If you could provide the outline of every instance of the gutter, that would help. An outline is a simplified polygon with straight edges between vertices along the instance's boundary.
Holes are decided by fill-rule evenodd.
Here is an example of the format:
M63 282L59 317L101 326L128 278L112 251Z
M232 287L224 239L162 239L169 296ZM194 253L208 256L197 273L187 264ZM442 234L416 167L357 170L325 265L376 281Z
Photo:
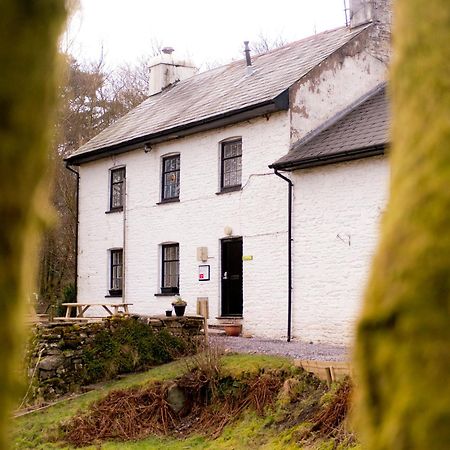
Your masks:
M134 138L128 141L102 147L83 153L72 155L65 159L66 163L77 165L105 157L111 155L127 152L141 147L146 144L156 144L162 142L187 136L196 133L209 130L236 123L253 118L280 111L289 109L289 90L287 89L275 97L276 98L236 110L230 111L172 128Z
M76 232L75 239L75 283L76 301L78 297L78 245L79 237L78 239L79 231L79 197L80 181L80 177L79 172L70 167L70 163L66 161L65 168L76 175L76 181L77 185L76 190L76 223L75 234Z
M313 157L278 163L274 163L268 167L277 170L281 170L290 171L298 169L304 169L324 165L355 160L369 157L383 155L386 151L386 144L382 144L351 151L336 153L330 155Z
M292 315L292 292L293 288L292 283L292 210L293 188L293 184L291 180L274 169L275 175L279 177L288 183L288 313L287 336L287 342L291 342Z

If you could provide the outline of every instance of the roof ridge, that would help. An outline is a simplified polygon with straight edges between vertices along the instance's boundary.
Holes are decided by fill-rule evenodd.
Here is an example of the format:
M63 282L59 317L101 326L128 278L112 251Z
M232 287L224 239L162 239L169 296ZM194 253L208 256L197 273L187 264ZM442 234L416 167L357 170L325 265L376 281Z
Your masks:
M282 50L287 47L301 43L313 38L319 37L323 35L327 34L341 30L347 29L349 32L362 31L372 23L368 22L353 28L344 25L342 26L329 29L310 35L304 37L300 39L289 42L279 47L266 51L266 52L257 54L252 57L254 61L262 57ZM191 77L174 83L172 86L187 82L193 78L211 72L245 61L245 58L241 58L232 60L227 63L221 65L216 67L211 68L205 71L197 73Z
M173 130L184 135L193 130L201 122L202 129L210 129L222 122L231 123L243 114L247 117L261 114L262 105L272 111L287 109L287 102L276 102L278 96L320 64L330 55L360 36L370 25L366 24L356 28L341 27L306 37L260 55L254 61L255 70L253 76L246 76L241 69L245 63L241 60L236 60L176 83L163 91L147 98L140 104L72 153L68 159L75 162L85 161L98 158L111 152L119 153L138 148L140 144L150 139L167 140L171 135L168 131Z

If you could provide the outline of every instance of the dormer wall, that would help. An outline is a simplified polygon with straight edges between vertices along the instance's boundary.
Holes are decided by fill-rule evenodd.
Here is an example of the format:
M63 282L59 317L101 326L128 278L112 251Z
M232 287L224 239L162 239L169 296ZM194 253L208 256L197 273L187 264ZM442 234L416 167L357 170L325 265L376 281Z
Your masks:
M371 36L370 27L354 39L324 60L299 81L290 88L291 145L326 122L376 86L386 80L387 72L387 64L372 55L369 51Z

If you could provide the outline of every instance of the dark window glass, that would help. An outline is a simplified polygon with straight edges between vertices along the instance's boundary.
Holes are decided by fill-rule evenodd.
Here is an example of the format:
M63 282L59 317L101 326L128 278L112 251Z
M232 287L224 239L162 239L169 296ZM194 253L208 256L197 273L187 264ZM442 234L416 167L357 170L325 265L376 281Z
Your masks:
M123 204L125 181L125 168L115 169L111 170L111 175L110 198L110 208L111 210L123 208Z
M162 245L162 280L161 293L179 293L179 244L169 244L167 245Z
M221 188L226 190L228 188L241 186L242 164L242 143L241 139L236 141L222 143L221 160Z
M180 184L180 155L163 158L162 188L162 200L175 199L179 198Z
M110 250L111 262L111 266L110 270L111 274L110 281L110 295L122 295L123 271L123 249L118 249L116 250Z

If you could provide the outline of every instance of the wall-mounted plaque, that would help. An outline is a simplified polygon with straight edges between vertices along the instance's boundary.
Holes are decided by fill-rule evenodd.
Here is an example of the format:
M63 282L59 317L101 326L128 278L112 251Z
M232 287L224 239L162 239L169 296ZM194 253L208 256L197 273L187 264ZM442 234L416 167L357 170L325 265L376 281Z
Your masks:
M210 279L210 265L199 265L199 273L198 277L199 281L209 281Z

